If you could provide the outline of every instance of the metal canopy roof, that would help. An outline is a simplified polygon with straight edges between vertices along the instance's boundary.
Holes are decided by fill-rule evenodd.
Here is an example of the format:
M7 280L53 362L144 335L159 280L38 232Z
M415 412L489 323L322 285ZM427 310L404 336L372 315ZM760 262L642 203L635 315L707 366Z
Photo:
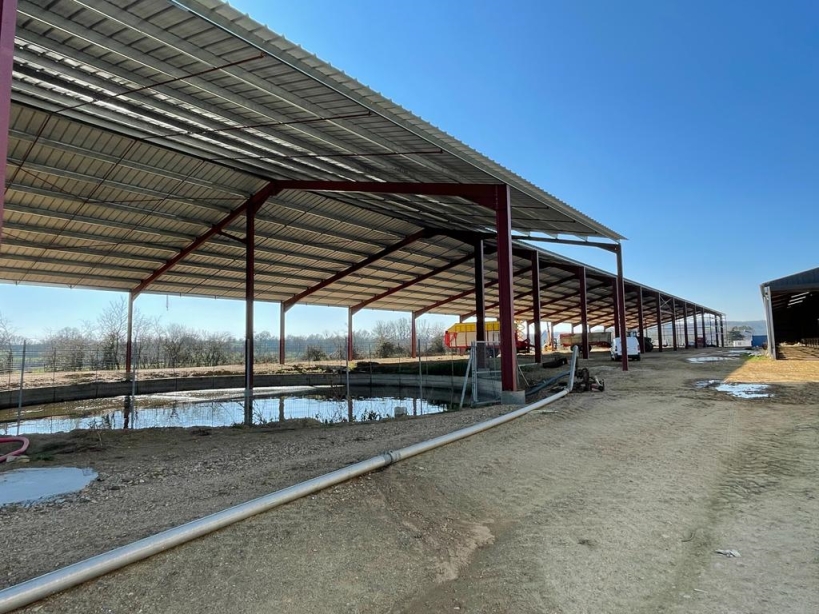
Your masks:
M760 284L763 287L768 287L772 291L792 291L811 290L819 288L819 267L790 275Z
M134 0L125 7L103 0L19 0L16 35L4 220L0 245L0 277L10 281L130 291L272 180L375 181L431 183L506 184L510 186L513 231L519 234L537 233L618 240L622 237L217 0ZM267 200L256 217L256 300L284 301L418 232L425 236L303 299L307 303L352 307L458 260L463 262L371 304L373 308L419 311L455 295L463 297L435 306L438 313L464 314L474 306L471 238L494 234L493 211L459 197L284 191ZM244 217L240 217L149 286L152 292L244 299ZM563 309L569 321L578 283L566 268L580 264L541 250L543 302ZM530 275L516 276L516 309L531 309L531 298L524 298ZM589 303L611 301L611 282L589 291ZM494 259L487 258L487 305L493 304ZM524 271L529 262L518 256L514 270Z

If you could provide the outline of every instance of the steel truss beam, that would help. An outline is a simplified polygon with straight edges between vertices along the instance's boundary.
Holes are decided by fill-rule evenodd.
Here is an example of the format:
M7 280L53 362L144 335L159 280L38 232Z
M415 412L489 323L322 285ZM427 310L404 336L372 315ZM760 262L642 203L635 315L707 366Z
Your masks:
M278 189L272 181L249 198L241 205L179 252L136 286L131 292L132 297L137 296L159 278L178 264L194 251L223 230L239 217L246 214L247 210L252 209L253 215L264 204L269 197L277 193Z

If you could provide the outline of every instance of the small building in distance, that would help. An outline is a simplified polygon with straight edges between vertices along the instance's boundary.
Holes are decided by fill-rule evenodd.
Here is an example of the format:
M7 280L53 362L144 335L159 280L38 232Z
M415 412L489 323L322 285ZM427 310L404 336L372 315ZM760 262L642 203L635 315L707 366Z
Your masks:
M765 312L768 336L768 352L775 359L798 359L819 360L819 268L815 268L761 284L761 289Z

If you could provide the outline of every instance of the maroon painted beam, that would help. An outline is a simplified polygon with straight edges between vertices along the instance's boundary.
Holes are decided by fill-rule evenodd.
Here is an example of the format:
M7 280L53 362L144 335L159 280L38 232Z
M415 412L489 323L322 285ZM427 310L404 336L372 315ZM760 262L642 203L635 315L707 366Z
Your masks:
M574 274L573 276L561 279L556 282L544 284L541 286L541 290L555 285L559 285L574 278ZM531 295L531 291L528 290L523 292L517 293L514 297L515 302ZM541 307L547 305L563 300L571 297L569 295L545 303L541 303ZM526 308L515 312L515 316L519 315L529 313L530 309ZM499 306L499 301L486 306L486 310L491 310ZM463 315L467 318L475 315L475 311Z
M254 310L255 288L255 220L258 207L249 205L246 209L246 225L245 248L246 257L245 270L245 325L246 330L245 337L245 388L244 423L247 427L252 425L253 417L254 359Z
M609 310L612 297L608 296L604 297L601 297L592 301L587 301L587 308L594 306L604 305L604 308L593 311L588 311L589 315L603 312ZM568 307L562 307L558 310L543 314L544 319L549 320L567 314L576 314L577 310L577 306L572 306ZM556 299L550 302L560 302L571 298L571 295L560 299ZM601 284L592 289L596 289L609 284Z
M411 345L411 358L417 358L417 318L415 312L412 312L410 322L411 320L411 337L410 341Z
M14 44L16 31L17 7L17 0L0 0L0 172L0 176L6 178L10 121L11 94L13 75ZM5 190L0 192L0 244L2 241L4 212Z
M350 308L356 313L370 305L416 284L420 283L463 264L474 258L475 254L468 254L468 255L441 266L411 280L405 282L357 304ZM487 254L491 250L486 250Z
M484 246L483 241L477 241L474 247L474 278L475 300L476 326L475 340L480 343L486 341L485 321L486 315L485 269L484 252Z
M697 323L697 309L696 305L692 305L693 335L694 333L694 347L699 348L698 324Z
M671 299L672 301L672 343L673 351L678 351L677 329L677 325L676 302L673 296Z
M579 267L578 276L580 286L579 299L581 326L581 346L582 356L585 360L589 358L588 317L587 292L587 279L585 267Z
M688 304L685 302L683 302L683 310L684 332L684 345L686 349L689 347L688 320L688 307L687 309Z
M721 341L722 347L726 347L725 344L725 315L721 313L720 318L720 325Z
M524 239L528 241L580 246L589 247L595 247L616 253L619 248L619 244L615 243L601 243L589 241L563 239L555 238L527 237Z
M339 192L356 192L376 194L412 194L417 195L462 197L494 210L498 205L498 191L508 187L491 184L426 183L402 182L367 182L345 181L284 180L276 182L281 190L297 190Z
M534 327L535 349L534 356L536 364L542 362L542 347L541 338L542 334L541 325L541 299L540 276L539 257L537 251L531 252L531 263L532 267L531 276L531 284L532 304ZM528 326L527 328L527 338L528 336Z
M444 305L469 296L475 292L475 288L471 288L452 296L442 299L415 312L419 317ZM530 265L515 272L515 275L522 275L528 273L531 269ZM498 285L498 279L485 284L485 288L491 288Z
M498 291L500 302L500 314L499 321L502 391L509 392L514 392L518 390L517 357L515 338L513 287L514 283L511 226L511 198L509 185L496 186L494 206L496 217L497 248Z
M354 313L351 308L348 308L348 329L346 349L346 354L347 362L353 360L354 354L354 340L353 321L353 317Z
M658 352L663 352L663 342L662 319L661 294L658 292L656 296L657 297L656 310L656 316L658 335Z
M221 233L224 229L241 216L246 214L248 210L252 209L254 213L272 196L279 192L275 182L271 182L250 197L241 205L232 211L224 218L193 241L137 285L131 292L132 298L137 296L159 278L178 264L189 255L216 235Z
M643 296L643 288L640 286L637 287L638 296L637 303L638 331L638 336L640 347L640 351L644 353L645 347L645 336Z
M702 336L703 342L703 347L706 347L707 341L706 333L705 318L705 311L702 307L700 311L701 317Z
M377 253L369 256L363 260L350 266L346 269L338 272L326 279L282 302L282 309L286 312L294 305L304 298L313 294L393 253L400 250L417 241L424 238L428 238L438 233L434 231L422 230L411 235L394 244L383 249Z
M617 266L618 306L618 311L620 327L621 350L622 358L622 371L628 371L628 352L626 322L626 312L625 289L622 253L622 245L617 244L615 251Z

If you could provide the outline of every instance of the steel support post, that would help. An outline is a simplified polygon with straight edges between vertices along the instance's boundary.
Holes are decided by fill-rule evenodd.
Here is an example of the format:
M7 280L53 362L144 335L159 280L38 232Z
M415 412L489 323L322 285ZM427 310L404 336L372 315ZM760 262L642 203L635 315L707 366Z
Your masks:
M542 345L541 338L542 334L541 311L540 280L540 276L539 257L538 253L533 251L531 255L532 265L532 299L533 309L534 337L535 343L534 354L535 362L539 364L542 360Z
M697 322L697 307L694 305L692 305L693 334L694 336L694 347L695 349L699 347L698 325Z
M347 345L346 349L347 353L347 362L353 360L354 356L354 341L353 318L354 313L352 309L348 307L348 326Z
M722 347L725 347L725 316L721 314L720 319L720 323L721 339Z
M485 328L485 288L484 273L485 269L484 256L484 245L483 241L477 241L474 246L474 272L475 294L476 326L476 341L481 342L486 341Z
M581 342L582 346L581 350L583 359L589 359L589 343L588 332L589 334L588 319L587 292L587 276L585 267L579 267L578 271L579 287L580 314L581 320Z
M503 391L513 392L517 391L517 361L515 339L514 304L513 295L513 264L511 226L511 199L508 185L503 185L496 188L495 210L496 214L498 283L500 315L499 326L500 330L501 378Z
M0 0L0 172L0 176L6 177L10 120L11 93L13 72L13 63L15 47L15 38L17 14L17 0ZM0 244L2 241L5 191L0 191Z
M619 327L619 296L618 287L616 279L612 279L612 290L613 310L614 326L613 324L615 338L620 336Z
M676 305L676 301L672 296L672 335L673 351L678 351L678 333L677 328Z
M255 219L257 210L257 206L248 206L246 210L246 232L245 241L246 253L245 276L246 330L245 337L245 383L244 424L250 426L253 420L254 333L255 266Z
M622 362L622 367L623 371L628 371L628 352L626 323L625 286L624 279L622 255L622 245L618 245L616 250L617 266L617 276L618 298L619 302L618 309L620 331Z
M658 292L656 296L657 302L656 311L656 315L658 335L658 351L661 352L663 351L663 342L662 319L661 298L661 294Z
M133 378L132 365L133 357L133 310L135 297L129 293L128 300L127 322L126 341L126 352L125 360L126 380L130 382Z
M705 312L703 307L700 311L701 321L701 326L703 343L703 347L706 347L707 342L705 322Z
M411 358L417 358L417 317L415 312L411 312Z
M644 317L643 298L643 290L641 286L638 289L638 301L637 305L638 315L638 336L641 353L645 351Z
M289 308L283 301L280 305L279 339L279 359L278 361L280 365L284 365L286 360L286 315Z
M684 302L683 305L684 341L684 347L686 350L689 346L688 321L688 316L687 303Z

